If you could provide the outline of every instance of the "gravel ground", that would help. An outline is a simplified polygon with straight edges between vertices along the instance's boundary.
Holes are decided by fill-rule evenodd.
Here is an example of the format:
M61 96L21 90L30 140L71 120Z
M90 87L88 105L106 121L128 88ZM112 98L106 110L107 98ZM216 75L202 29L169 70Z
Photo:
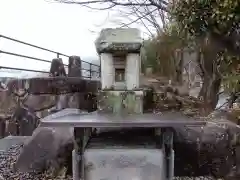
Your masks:
M69 180L73 179L70 177L60 178L56 178L52 177L51 173L47 172L45 172L41 174L34 173L30 173L14 172L14 170L13 166L16 161L17 158L23 145L14 145L6 152L1 152L0 150L0 180L45 180L62 179Z
M0 180L55 180L72 180L72 177L62 177L56 178L52 177L51 173L47 172L41 174L33 173L28 173L14 172L13 164L15 163L18 156L23 145L14 145L6 152L1 152L0 150ZM195 178L185 177L175 177L174 180L214 180L213 178L207 177L199 177Z

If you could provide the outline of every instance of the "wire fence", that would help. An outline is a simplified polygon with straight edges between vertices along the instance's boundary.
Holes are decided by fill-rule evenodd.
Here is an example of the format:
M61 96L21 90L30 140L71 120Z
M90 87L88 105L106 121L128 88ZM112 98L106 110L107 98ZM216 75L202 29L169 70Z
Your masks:
M50 53L55 54L56 58L65 57L65 58L69 58L70 56L59 52L48 49L38 46L22 41L9 37L5 36L0 34L0 40L3 39L15 42L16 43L31 47L36 49L44 51ZM91 79L94 77L100 78L100 66L83 60L81 60L81 64L85 63L90 68L86 68L78 67L81 69L83 78L87 78ZM0 54L4 54L9 56L13 56L23 58L29 59L40 62L50 63L53 61L45 59L37 57L31 56L25 54L21 54L13 52L2 50L0 48ZM40 73L44 73L49 74L49 71L42 70L38 70L28 69L16 67L4 66L0 65L0 69L11 70L22 71ZM64 64L66 70L68 73L68 64Z

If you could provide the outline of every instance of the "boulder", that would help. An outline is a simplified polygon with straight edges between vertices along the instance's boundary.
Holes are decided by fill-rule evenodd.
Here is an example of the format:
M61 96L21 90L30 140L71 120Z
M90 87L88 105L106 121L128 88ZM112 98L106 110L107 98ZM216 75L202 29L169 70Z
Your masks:
M39 126L34 132L31 138L25 143L21 152L17 160L15 165L15 169L22 172L42 172L47 169L51 169L54 174L58 172L63 166L68 166L71 170L71 158L73 147L73 128L66 127L50 128L43 127Z
M204 127L181 127L175 128L176 137L174 146L176 154L176 169L175 175L181 176L182 174L187 175L196 176L201 175L210 175L219 178L225 177L230 174L235 163L237 159L232 152L238 147L240 134L240 130L235 123L233 123L227 119L227 114L223 111L217 111L206 117L207 123Z
M21 136L31 136L34 130L35 130L39 123L39 117L37 117L33 109L26 107L21 107L21 106L17 108L12 116L8 126L9 128L9 132L12 134L14 134L14 133ZM14 127L15 126L16 126L16 130L14 130ZM13 127L11 127L9 126L13 126ZM10 131L13 130L12 132Z

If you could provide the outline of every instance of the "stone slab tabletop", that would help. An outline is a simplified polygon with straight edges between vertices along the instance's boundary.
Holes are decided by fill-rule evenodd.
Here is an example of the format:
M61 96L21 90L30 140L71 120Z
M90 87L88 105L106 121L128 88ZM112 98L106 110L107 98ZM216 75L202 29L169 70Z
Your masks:
M112 128L117 127L121 127L125 128L130 127L165 127L186 126L184 125L193 126L201 126L207 123L203 120L197 120L186 116L180 113L176 112L171 112L160 114L156 114L152 113L120 115L113 114L99 113L95 112L91 113L82 112L76 109L64 109L64 110L41 119L41 127L60 127L64 126L79 127L91 127L95 128L112 127Z

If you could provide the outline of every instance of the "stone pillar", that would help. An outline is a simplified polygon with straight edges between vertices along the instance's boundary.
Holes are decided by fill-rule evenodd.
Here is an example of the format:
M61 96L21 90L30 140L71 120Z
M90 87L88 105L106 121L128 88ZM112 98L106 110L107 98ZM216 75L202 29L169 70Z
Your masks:
M126 85L128 90L131 90L135 88L139 88L139 84L140 68L140 55L136 53L130 53L127 55L126 62L126 72L125 70L126 76Z
M50 71L50 76L55 77L57 77L62 76L62 77L67 75L65 70L63 62L61 58L56 58L52 60ZM63 109L67 107L67 100L65 95L57 95L55 96L56 100L56 104L55 108L57 108L54 110L59 110Z
M81 65L81 58L78 56L71 56L69 57L68 70L68 77L80 77L82 76Z
M114 83L114 79L115 75L114 72L113 61L112 54L108 53L102 53L100 54L101 64L101 88L104 89L111 89L113 87Z
M66 76L66 73L63 62L61 58L56 58L52 60L50 70L50 75L55 77L58 76Z

